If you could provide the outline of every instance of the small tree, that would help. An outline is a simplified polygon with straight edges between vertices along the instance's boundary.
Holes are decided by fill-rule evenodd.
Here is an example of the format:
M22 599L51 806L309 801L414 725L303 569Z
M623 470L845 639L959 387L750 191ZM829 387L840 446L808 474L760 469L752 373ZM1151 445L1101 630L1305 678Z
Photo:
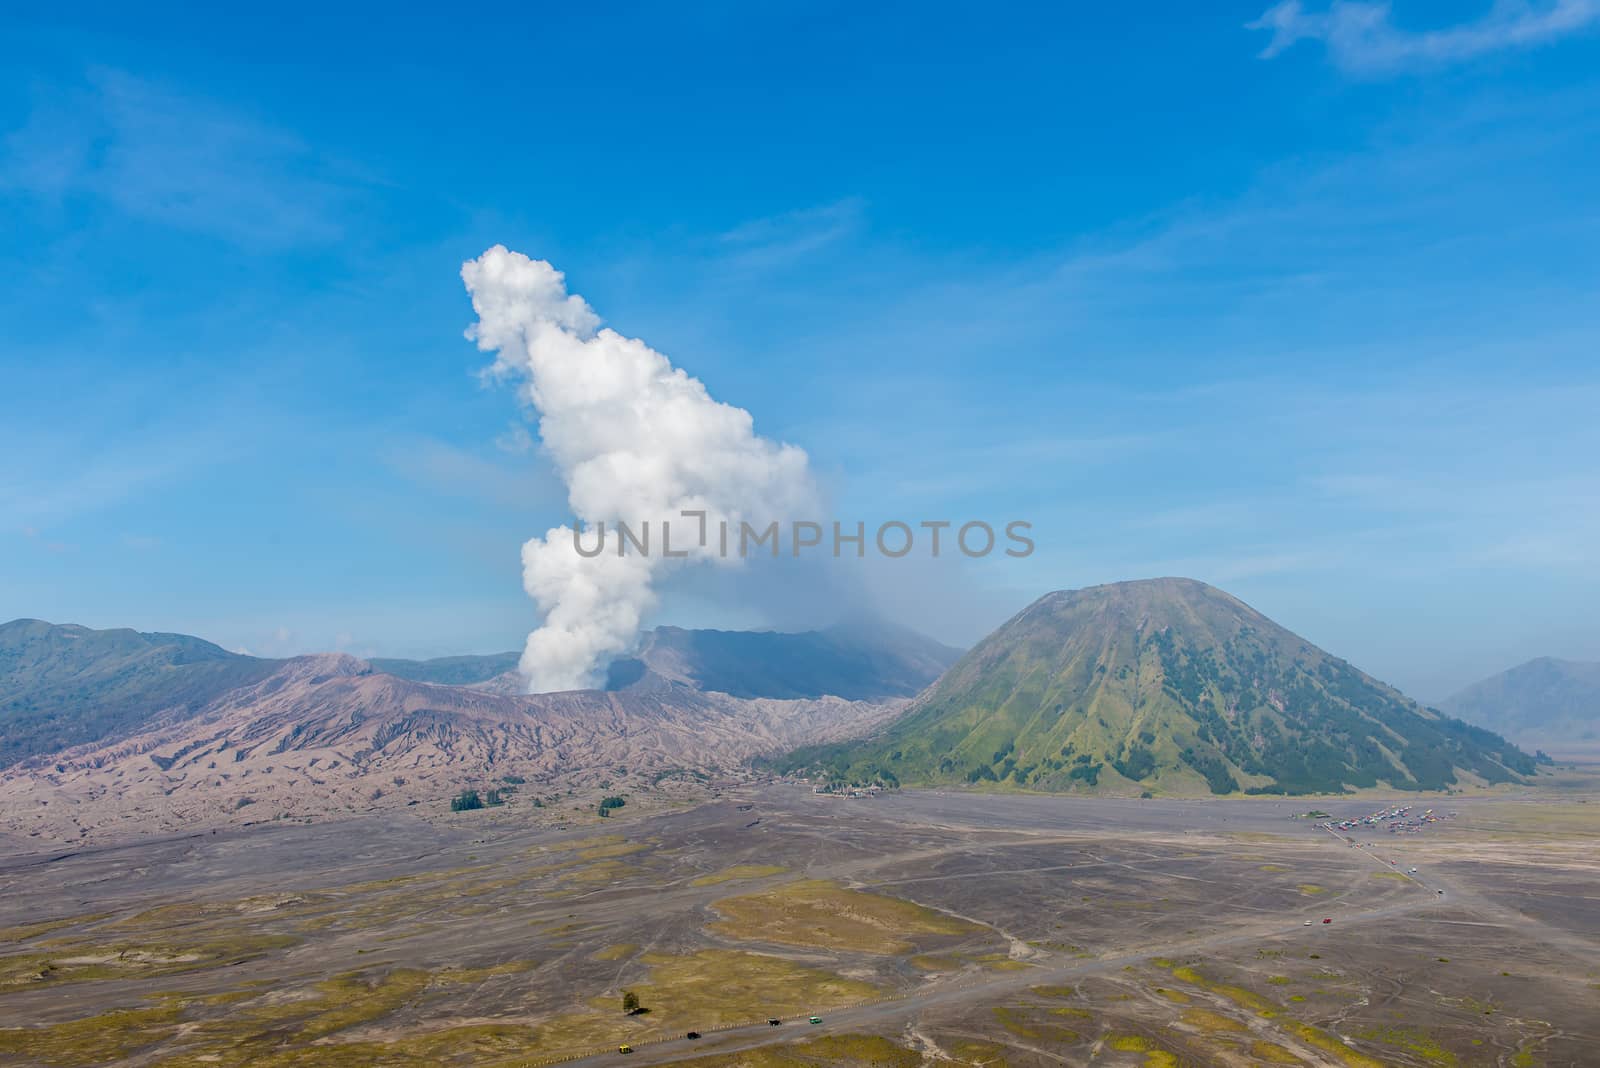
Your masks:
M637 1013L640 1007L639 999L636 993L629 991L624 991L622 999L623 1007L625 1013L631 1015Z

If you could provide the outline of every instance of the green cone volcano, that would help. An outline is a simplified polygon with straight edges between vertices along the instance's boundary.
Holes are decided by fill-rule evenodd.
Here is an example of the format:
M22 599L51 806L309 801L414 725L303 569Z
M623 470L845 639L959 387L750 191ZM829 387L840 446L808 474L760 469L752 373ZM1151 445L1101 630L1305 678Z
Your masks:
M877 778L906 785L991 783L1044 791L1091 790L1121 793L1313 793L1384 784L1401 789L1441 789L1469 779L1494 782L1519 780L1535 770L1532 759L1498 736L1427 709L1276 624L1230 595L1196 580L1165 578L1051 593L1039 599L972 649L880 735L855 742L800 751L777 763L786 770L812 768L853 781Z

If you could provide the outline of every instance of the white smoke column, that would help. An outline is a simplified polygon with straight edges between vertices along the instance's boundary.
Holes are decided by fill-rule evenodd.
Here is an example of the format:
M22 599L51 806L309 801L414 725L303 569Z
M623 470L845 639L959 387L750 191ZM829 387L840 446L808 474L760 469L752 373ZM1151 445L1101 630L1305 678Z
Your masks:
M586 531L584 546L594 546L593 524L607 523L606 552L583 558L574 548L572 527L557 527L523 546L524 586L544 614L544 624L529 636L520 666L534 693L596 686L610 660L632 649L646 612L655 604L654 581L664 567L719 558L717 524L725 519L736 532L741 519L759 527L814 517L818 495L803 450L756 436L750 412L715 401L701 384L643 342L600 327L600 319L581 297L567 292L563 274L548 264L497 245L461 268L478 320L466 335L497 356L489 374L521 378L524 396L538 413L542 443L567 485L569 504ZM650 521L650 554L617 555L613 523L621 520L634 529ZM672 549L692 551L688 560L670 560L660 555L661 522L672 523ZM707 547L699 547L699 521L680 517L684 510L707 512Z

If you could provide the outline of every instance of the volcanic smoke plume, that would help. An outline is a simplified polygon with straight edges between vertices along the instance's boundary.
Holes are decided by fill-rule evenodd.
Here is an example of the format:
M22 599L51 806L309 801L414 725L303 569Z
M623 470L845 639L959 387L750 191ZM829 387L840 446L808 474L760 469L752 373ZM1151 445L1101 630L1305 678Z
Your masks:
M606 523L609 541L603 554L587 558L576 552L572 527L561 526L527 542L522 549L524 586L545 617L528 639L520 664L532 693L595 687L611 659L630 650L655 599L653 583L664 567L720 558L716 532L718 522L765 524L816 514L817 493L804 450L757 436L750 412L713 400L703 385L643 342L608 330L583 298L567 292L563 274L548 264L497 245L461 267L478 321L466 334L496 358L488 373L519 379L525 397L538 413L542 443L568 487L569 504L585 531L583 544L593 549L595 524ZM614 524L621 520L637 531L648 520L652 536L649 554L617 554ZM662 522L672 523L672 549L690 549L687 559L668 559L659 552ZM706 512L707 545L699 545L700 521L681 517L685 510Z

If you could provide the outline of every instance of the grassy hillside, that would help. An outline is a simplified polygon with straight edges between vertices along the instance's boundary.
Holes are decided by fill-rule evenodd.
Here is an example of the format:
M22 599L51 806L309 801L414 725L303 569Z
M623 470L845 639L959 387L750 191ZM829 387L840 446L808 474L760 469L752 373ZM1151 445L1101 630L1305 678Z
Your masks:
M812 767L848 779L880 778L905 784L997 783L1048 791L1311 793L1387 784L1400 789L1444 789L1469 774L1491 782L1511 781L1534 771L1533 759L1492 733L1424 708L1286 630L1220 590L1192 580L1160 579L1053 593L1041 598L974 648L882 735L861 742L798 751L776 765L786 771Z
M266 678L278 662L230 653L202 639L177 634L143 633L125 629L103 630L24 619L0 625L0 768L37 756L127 733L160 715L190 715L227 690Z

